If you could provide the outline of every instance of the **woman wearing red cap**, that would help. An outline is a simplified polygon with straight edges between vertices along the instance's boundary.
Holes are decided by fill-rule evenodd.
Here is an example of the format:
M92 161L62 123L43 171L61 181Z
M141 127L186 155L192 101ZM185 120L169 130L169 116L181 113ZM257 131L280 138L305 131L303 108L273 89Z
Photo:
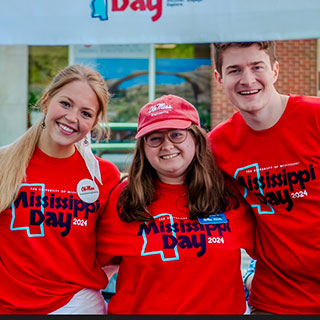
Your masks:
M220 172L216 167L206 139L206 132L200 127L199 116L194 106L182 98L172 95L168 95L157 99L142 107L139 114L137 139L137 145L128 178L113 191L109 200L105 217L97 227L104 230L104 241L98 240L98 252L102 258L120 256L121 260L116 287L116 293L109 302L109 314L243 314L246 309L245 296L240 267L240 248L252 250L254 223L247 211L248 207L225 186ZM104 265L109 261L101 260L100 264Z

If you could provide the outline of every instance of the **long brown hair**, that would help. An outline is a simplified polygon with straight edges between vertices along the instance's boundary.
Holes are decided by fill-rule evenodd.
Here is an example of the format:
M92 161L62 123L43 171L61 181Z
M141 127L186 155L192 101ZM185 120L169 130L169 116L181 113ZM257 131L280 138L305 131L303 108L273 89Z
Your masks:
M27 167L37 145L42 131L41 125L42 119L29 128L26 133L10 145L0 148L0 213L10 206L16 197L21 183L25 177ZM99 104L99 109L98 118L105 128L107 123L106 116L107 107L109 99L109 94L104 80L98 72L89 67L81 65L71 65L60 71L46 89L40 100L41 110L45 113L52 97L67 84L77 80L84 81L88 83L97 96ZM100 136L101 134L96 135Z
M187 170L186 174L185 183L188 188L188 205L191 219L195 219L198 217L205 217L226 210L230 205L232 192L225 186L222 174L216 165L206 137L206 133L203 129L196 125L192 124L188 129L195 137L196 145L196 151L193 159ZM151 165L147 159L144 150L144 138L138 140L128 175L128 183L121 192L118 202L117 210L121 219L128 222L135 221L148 221L153 219L151 212L149 212L148 207L154 199L155 191L155 181L157 178L157 172Z

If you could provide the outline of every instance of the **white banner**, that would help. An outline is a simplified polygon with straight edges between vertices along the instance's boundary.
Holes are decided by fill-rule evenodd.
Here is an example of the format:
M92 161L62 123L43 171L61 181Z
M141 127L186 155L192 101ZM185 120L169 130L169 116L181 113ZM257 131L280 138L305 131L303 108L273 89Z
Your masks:
M163 0L11 0L0 0L0 45L59 45L82 44L134 44L157 43L208 43L216 41L287 40L292 39L320 38L320 0Z

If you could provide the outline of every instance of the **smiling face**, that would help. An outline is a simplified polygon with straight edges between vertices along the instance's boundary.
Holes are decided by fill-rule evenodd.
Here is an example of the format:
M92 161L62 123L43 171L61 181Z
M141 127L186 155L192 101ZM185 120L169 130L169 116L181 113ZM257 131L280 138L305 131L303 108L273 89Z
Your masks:
M190 131L187 131L187 135L184 141L180 143L175 143L171 141L166 133L163 137L162 143L157 147L150 147L148 144L144 143L144 150L147 158L151 165L157 172L159 178L162 182L170 184L183 184L185 181L185 175L186 171L193 159L195 154L196 145L195 144L195 139ZM167 133L171 130L160 130L156 132ZM154 132L150 134L154 134Z
M96 95L87 82L77 80L67 84L60 89L53 97L46 101L47 107L45 108L46 118L45 122L46 126L41 135L39 142L39 148L48 155L55 157L67 157L73 154L75 149L74 144L82 139L96 125L99 108L99 103Z
M223 54L221 75L216 70L215 75L217 81L221 85L232 104L236 106L244 117L246 113L250 114L254 114L264 109L272 108L272 100L278 94L274 88L274 84L277 80L279 67L277 61L272 67L268 55L264 50L260 50L256 44L245 48L237 47L229 47Z

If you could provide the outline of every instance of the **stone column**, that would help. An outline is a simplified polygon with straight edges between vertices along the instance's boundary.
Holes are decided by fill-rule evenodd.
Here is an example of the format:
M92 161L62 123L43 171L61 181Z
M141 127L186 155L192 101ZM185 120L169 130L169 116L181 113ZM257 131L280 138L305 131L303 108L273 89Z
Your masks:
M27 127L27 114L28 92L28 46L0 46L0 147L14 141L26 131Z

